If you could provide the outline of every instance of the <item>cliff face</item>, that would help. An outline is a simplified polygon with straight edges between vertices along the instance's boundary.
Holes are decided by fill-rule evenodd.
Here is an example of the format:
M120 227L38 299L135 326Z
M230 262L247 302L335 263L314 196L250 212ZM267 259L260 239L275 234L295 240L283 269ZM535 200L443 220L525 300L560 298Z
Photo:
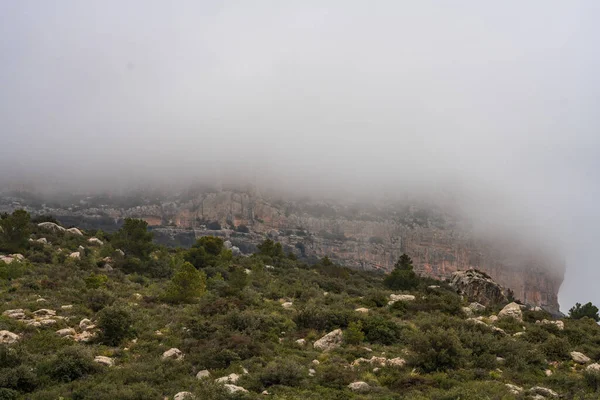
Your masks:
M525 246L513 235L493 238L480 236L458 218L439 209L395 204L379 205L346 205L309 201L288 201L267 199L252 191L222 191L203 193L124 209L109 205L61 209L29 210L35 213L53 214L79 226L97 229L102 221L102 229L111 230L109 226L125 217L143 218L156 228L156 234L168 239L178 237L177 243L191 244L196 237L214 233L228 238L243 251L250 252L263 240L266 234L277 238L288 250L309 258L328 256L339 264L358 269L389 271L403 252L411 255L418 273L440 278L449 278L454 271L474 268L486 272L497 282L513 291L516 298L528 303L542 306L551 311L558 311L557 294L563 279L564 265L559 257L539 248ZM215 231L205 227L210 222L219 222L224 229ZM241 233L233 230L242 225L248 226L250 233Z
M300 203L278 202L270 203L256 194L246 193L221 192L205 194L186 204L182 204L172 217L173 222L180 228L197 228L204 221L219 221L222 225L234 227L246 224L253 232L274 234L287 248L305 256L321 257L328 256L340 264L359 269L377 269L389 271L402 253L406 252L412 257L417 271L422 274L440 278L449 278L454 271L474 268L484 271L500 284L511 289L517 299L555 311L559 310L557 296L563 278L564 266L559 258L540 249L523 246L516 238L508 236L493 239L480 237L447 215L408 207L400 211L393 207L376 209L366 212L359 207L345 207L323 203ZM254 235L235 234L234 242L257 244L263 237ZM198 231L197 236L208 232Z

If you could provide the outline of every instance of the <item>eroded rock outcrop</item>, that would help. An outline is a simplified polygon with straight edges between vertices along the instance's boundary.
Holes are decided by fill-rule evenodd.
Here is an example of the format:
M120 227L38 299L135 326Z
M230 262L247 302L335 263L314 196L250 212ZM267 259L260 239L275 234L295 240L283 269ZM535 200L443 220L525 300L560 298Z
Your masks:
M453 273L450 281L450 285L461 294L467 297L471 300L485 305L498 304L506 302L507 298L502 287L486 274L476 270L471 269L466 271L458 271Z

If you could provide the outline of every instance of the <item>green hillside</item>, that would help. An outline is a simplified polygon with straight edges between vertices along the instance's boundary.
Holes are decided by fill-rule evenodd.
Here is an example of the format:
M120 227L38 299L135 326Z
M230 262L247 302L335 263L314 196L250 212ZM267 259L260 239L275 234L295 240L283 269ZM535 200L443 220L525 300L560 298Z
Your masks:
M598 311L588 307L576 309L572 317L554 323L548 313L513 304L500 314L506 303L483 307L458 294L445 283L413 275L410 257L403 257L392 275L358 272L335 265L326 258L312 266L283 253L281 245L267 239L253 256L234 256L221 239L203 236L191 249L168 249L155 245L144 221L128 219L122 229L112 235L62 228L49 218L31 221L25 212L2 216L0 231L0 295L2 302L0 327L0 400L11 399L224 399L423 399L447 400L559 398L600 399L600 328L594 320Z

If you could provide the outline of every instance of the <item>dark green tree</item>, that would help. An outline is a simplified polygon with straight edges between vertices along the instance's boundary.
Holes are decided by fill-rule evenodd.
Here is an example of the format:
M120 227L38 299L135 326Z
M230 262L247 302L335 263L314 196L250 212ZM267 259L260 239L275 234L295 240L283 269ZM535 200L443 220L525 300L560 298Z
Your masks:
M7 212L0 215L0 251L11 253L16 253L23 252L28 246L28 240L30 233L30 217L29 213L23 210L16 210L10 216Z
M260 255L268 256L272 258L281 258L285 257L281 243L272 241L271 239L266 239L265 241L257 246L259 251Z
M122 307L114 306L104 308L99 314L97 326L101 329L100 341L105 344L112 346L117 346L124 340L133 337L135 333L133 329L133 318L130 312Z
M390 289L395 290L408 290L416 288L419 282L419 278L413 270L412 258L403 253L395 265L395 269L384 279L384 285Z
M214 266L218 263L225 249L223 239L211 236L204 236L197 240L190 250L188 250L184 256L185 261L189 262L198 269Z
M584 305L579 304L581 303L576 303L576 305L569 310L569 317L573 319L580 319L584 317L588 317L596 321L596 322L600 321L599 309L590 302L589 302Z
M206 292L206 276L204 272L197 270L190 262L183 262L176 270L167 288L165 299L170 302L175 303L187 303L191 302L195 299L200 297Z
M135 256L141 259L147 259L149 255L155 247L152 242L153 234L147 231L148 225L146 221L140 219L126 218L124 224L121 229L114 234L112 238L111 243L114 248L118 248L124 251L126 255L130 255Z

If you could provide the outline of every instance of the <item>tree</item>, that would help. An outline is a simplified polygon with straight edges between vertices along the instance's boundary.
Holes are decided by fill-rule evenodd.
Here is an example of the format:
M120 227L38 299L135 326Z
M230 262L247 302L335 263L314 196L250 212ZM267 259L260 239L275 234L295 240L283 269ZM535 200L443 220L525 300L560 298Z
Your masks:
M584 317L588 317L596 321L596 322L600 321L599 309L590 302L589 302L582 306L580 303L576 303L576 305L569 310L569 317L573 319L580 319Z
M29 225L30 221L30 214L24 210L16 210L10 216L7 212L0 215L0 251L12 253L16 253L24 251L28 245L28 240L30 233L30 229Z
M111 243L113 247L121 249L128 255L132 255L146 260L154 248L152 241L153 237L152 233L147 231L148 225L146 221L140 219L126 218L124 224L119 231L114 234Z
M271 239L267 239L257 246L260 255L268 256L274 258L281 258L285 257L281 243L272 241Z
M101 342L107 345L116 346L120 344L124 340L134 336L134 331L132 326L133 322L133 318L130 312L124 308L111 306L103 309L99 314L98 322L97 324L101 331L102 332L100 338Z
M176 270L168 286L165 297L167 301L175 303L185 303L193 301L194 299L202 296L206 290L206 276L204 272L197 270L190 262L183 262Z
M221 238L210 236L205 236L200 238L184 256L185 261L189 262L197 268L205 268L209 266L213 266L216 264L224 249L224 242Z
M356 345L360 343L365 339L365 335L362 329L362 323L359 321L352 321L348 326L343 335L343 338L345 342L352 345Z
M395 269L384 279L384 285L389 288L395 290L409 290L418 287L419 279L413 269L412 259L404 253L399 259L395 265Z

